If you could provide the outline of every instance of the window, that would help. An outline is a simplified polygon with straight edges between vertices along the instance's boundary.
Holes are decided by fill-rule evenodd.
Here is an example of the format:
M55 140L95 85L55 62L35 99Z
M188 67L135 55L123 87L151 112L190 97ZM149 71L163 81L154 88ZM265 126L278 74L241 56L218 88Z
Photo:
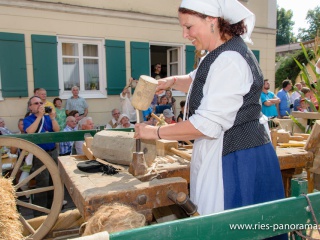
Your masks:
M184 68L185 64L183 56L184 48L181 44L177 45L158 43L151 43L150 46L151 72L152 71L154 70L154 65L158 63L161 63L162 68L161 72L163 76L169 76L185 74L185 72ZM173 96L185 96L185 93L183 93L179 91L173 91Z
M80 90L80 95L87 98L98 98L106 96L106 74L104 69L105 63L104 39L79 38L73 37L58 37L58 56L59 80L60 96L63 98L67 98L71 96L71 88L74 86L78 86Z

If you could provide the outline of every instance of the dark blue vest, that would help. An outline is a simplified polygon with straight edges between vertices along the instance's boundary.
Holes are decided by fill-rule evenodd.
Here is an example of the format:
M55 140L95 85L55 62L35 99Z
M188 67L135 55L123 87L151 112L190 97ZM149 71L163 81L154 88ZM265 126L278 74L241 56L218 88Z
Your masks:
M220 46L208 54L203 60L199 66L194 81L189 100L189 112L190 116L195 113L195 111L200 105L203 95L203 89L211 65L220 54L225 51L235 51L242 55L248 64L252 72L253 78L253 83L248 93L243 98L243 104L237 113L234 124L230 129L225 132L223 144L223 156L235 151L246 149L262 145L267 143L270 141L267 133L263 125L258 122L261 115L261 105L259 101L263 85L263 76L261 70L255 57L251 51L244 42L241 37L233 37L233 38Z

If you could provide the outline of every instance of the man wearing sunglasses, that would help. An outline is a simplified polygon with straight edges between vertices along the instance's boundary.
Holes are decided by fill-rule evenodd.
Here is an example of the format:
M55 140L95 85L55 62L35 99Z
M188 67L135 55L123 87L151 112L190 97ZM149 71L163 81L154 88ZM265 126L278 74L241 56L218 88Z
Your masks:
M28 103L28 107L31 114L23 120L24 127L24 131L29 134L34 133L57 132L60 130L59 126L55 118L55 113L52 111L49 115L45 115L45 109L42 101L38 96L34 96L29 99ZM49 192L45 192L34 194L32 202L36 205L51 209L53 197L52 191ZM36 182L36 188L46 187L52 185L52 181L49 173L47 169L38 174L35 178ZM53 159L57 163L58 152L56 148L55 143L45 143L43 144L39 144L37 145L47 152ZM40 168L44 164L34 155L30 174ZM34 211L34 217L39 216L45 214L41 212Z

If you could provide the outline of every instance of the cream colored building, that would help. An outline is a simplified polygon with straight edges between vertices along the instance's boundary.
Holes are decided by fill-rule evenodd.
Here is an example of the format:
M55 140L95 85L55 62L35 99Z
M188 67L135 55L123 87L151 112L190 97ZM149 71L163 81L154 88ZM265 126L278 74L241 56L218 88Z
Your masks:
M130 77L139 78L141 74L150 75L154 64L161 63L167 75L184 74L191 70L194 62L194 48L190 42L182 37L182 31L177 18L177 10L181 0L163 0L159 1L141 0L43 0L0 0L0 116L5 119L7 128L17 131L17 120L26 114L26 103L29 97L33 95L34 88L43 87L47 90L50 102L55 97L60 97L65 102L71 95L70 89L72 85L80 85L80 96L85 97L89 105L89 116L93 117L95 124L100 125L106 124L111 118L111 110L116 107L120 109L120 101L119 94ZM252 37L254 45L249 46L254 52L259 61L265 77L274 82L275 69L276 0L240 1L256 14L256 25ZM177 102L177 107L179 112L179 102L185 98L183 94L174 91Z

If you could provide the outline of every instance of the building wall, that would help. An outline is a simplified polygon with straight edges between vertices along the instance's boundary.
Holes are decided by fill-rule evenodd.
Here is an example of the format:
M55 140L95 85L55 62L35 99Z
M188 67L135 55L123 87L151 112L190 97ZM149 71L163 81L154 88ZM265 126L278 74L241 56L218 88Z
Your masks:
M29 97L33 95L34 86L31 41L31 34L62 36L85 36L126 41L126 68L127 80L130 76L131 69L130 56L130 41L136 41L191 44L188 40L182 39L182 32L177 19L177 9L181 0L167 0L150 2L146 0L119 0L115 1L95 0L88 1L84 0L62 1L47 0L30 1L20 0L14 1L0 0L0 32L20 33L25 35L28 87ZM254 44L251 49L260 51L260 64L265 77L270 79L271 83L274 82L275 44L275 27L270 19L274 17L276 10L275 0L250 1L242 3L256 14L256 26L252 36ZM120 107L120 101L119 96L108 96L107 98L93 99L88 99L89 109L89 116L93 117L95 124L101 125L107 123L111 116L110 111L115 107ZM4 118L8 129L17 130L16 124L17 120L25 115L27 98L7 98L0 101L0 116ZM179 113L179 103L185 97L176 97L178 113ZM85 6L90 3L90 8ZM47 98L52 101L53 97Z

